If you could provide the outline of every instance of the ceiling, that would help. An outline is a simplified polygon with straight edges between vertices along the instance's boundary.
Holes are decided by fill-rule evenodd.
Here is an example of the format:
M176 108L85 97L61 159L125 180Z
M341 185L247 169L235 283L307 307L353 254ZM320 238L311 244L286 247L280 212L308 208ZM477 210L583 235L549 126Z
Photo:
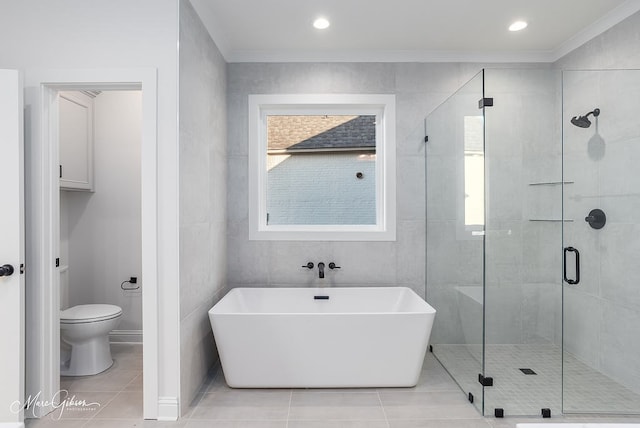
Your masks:
M448 61L549 62L554 61L639 10L640 0L395 0L391 1L373 0L190 0L228 62L357 61ZM330 19L331 25L326 31L312 28L312 21L319 15ZM528 20L529 27L517 33L509 32L506 28L517 19Z

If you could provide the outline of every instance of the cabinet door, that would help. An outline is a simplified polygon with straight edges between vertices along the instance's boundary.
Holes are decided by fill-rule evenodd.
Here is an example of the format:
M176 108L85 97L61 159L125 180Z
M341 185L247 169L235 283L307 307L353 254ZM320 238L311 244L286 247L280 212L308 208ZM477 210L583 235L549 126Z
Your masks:
M93 191L93 98L79 92L59 92L59 142L60 174L60 187L63 189Z

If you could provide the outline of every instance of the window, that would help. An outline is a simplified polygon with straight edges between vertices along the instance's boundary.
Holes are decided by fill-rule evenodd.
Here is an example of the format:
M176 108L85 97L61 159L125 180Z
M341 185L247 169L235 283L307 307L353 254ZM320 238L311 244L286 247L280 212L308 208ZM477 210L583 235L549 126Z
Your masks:
M391 95L250 95L249 100L249 206L250 239L297 240L395 240L395 97Z
M484 217L485 213L484 200L484 163L485 159L484 154L484 118L481 116L464 116L464 217L465 232L471 232L471 236L481 236L484 229Z

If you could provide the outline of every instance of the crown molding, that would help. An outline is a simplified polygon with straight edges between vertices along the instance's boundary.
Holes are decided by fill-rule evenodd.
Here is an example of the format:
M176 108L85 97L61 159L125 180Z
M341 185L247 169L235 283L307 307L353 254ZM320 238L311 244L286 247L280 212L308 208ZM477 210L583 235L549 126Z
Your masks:
M228 38L220 29L222 26L218 25L218 19L216 14L212 7L211 2L204 0L190 0L191 5L209 34L212 40L217 47L225 61L230 62L228 58L232 57L232 52Z
M579 32L556 48L553 52L551 62L557 61L572 51L608 30L640 10L640 0L628 0L623 3L606 14Z
M515 62L553 62L554 51L493 51L489 52L475 51L385 50L337 51L307 51L265 50L233 50L228 52L227 61L231 63L262 62L272 63L303 62L471 62L475 63L480 62L510 63Z

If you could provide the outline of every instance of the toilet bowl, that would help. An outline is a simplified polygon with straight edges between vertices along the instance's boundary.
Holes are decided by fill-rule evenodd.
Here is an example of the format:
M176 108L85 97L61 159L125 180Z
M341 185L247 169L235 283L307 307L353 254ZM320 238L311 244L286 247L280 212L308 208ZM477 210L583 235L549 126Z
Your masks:
M70 353L61 356L61 367L60 374L67 376L79 376L92 375L102 372L110 367L113 363L111 355L108 335L110 331L116 328L119 323L122 313L122 309L116 305L98 304L87 304L74 306L60 312L60 328L62 341L70 346Z

